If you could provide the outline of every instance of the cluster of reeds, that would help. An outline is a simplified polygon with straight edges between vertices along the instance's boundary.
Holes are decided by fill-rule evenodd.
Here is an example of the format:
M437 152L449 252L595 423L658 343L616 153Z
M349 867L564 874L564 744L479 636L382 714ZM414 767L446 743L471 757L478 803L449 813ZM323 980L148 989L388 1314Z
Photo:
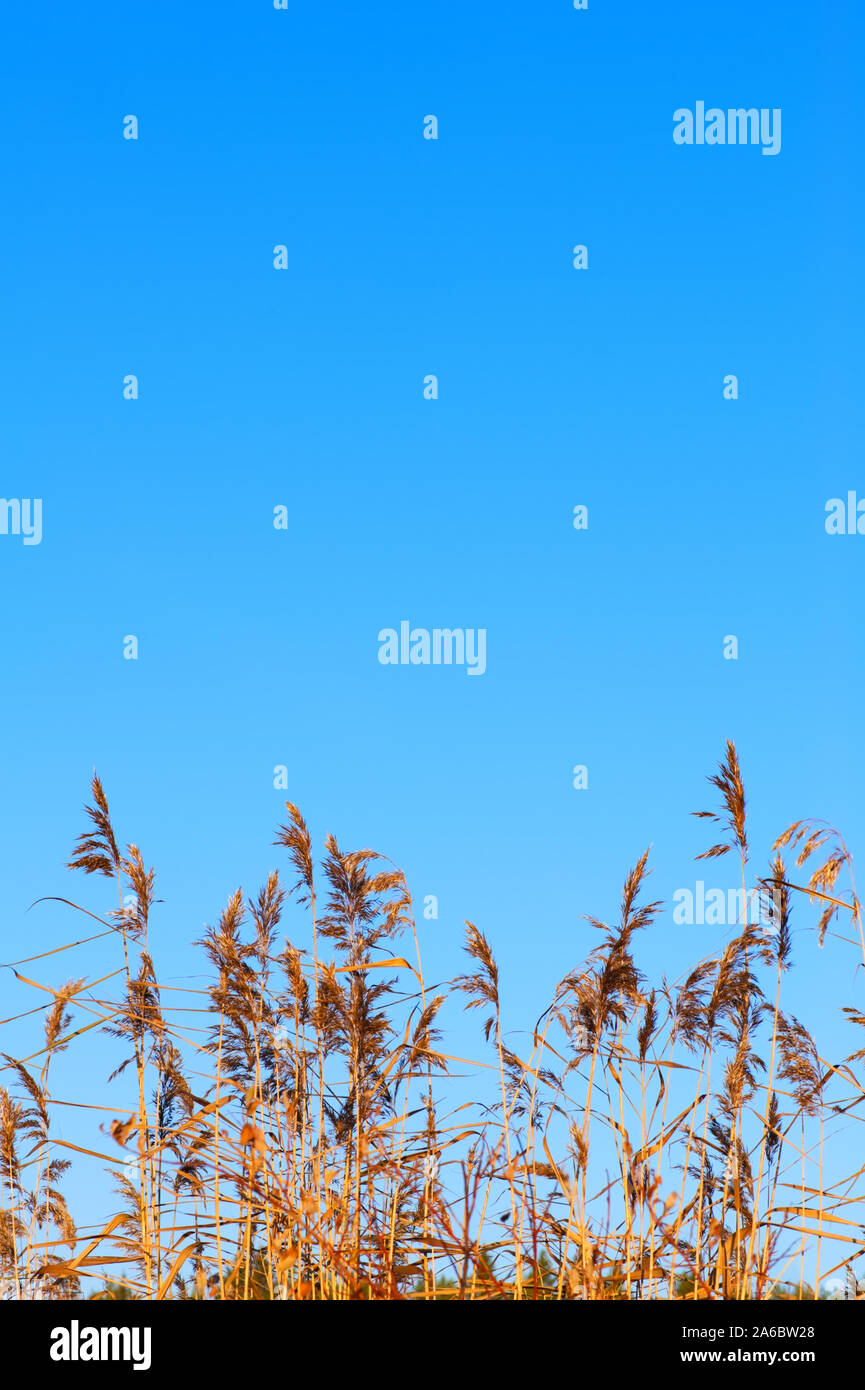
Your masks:
M615 924L589 919L600 936L586 961L560 981L520 1056L503 1028L499 973L490 944L479 927L467 923L469 970L435 993L425 985L410 894L402 874L371 850L346 852L329 836L318 867L305 820L291 803L277 840L291 870L287 883L274 871L256 897L235 893L199 943L213 973L203 998L161 987L147 941L155 879L135 845L119 848L102 785L94 775L87 833L79 839L69 867L114 880L119 905L97 920L117 952L122 997L102 998L99 980L74 980L52 989L29 978L37 954L10 964L22 982L45 992L43 1046L22 1059L2 1054L0 1097L0 1281L9 1298L132 1297L150 1299L497 1299L758 1298L818 1296L822 1280L835 1274L856 1294L854 1263L863 1247L862 1168L843 1134L831 1182L824 1176L833 1115L859 1121L865 1092L855 1070L865 1051L830 1065L801 1023L782 1009L782 983L791 962L790 914L795 900L816 917L815 932L845 935L865 953L850 857L837 832L798 821L779 838L765 872L752 879L743 787L735 748L730 743L713 782L721 810L698 813L719 825L719 840L702 857L738 856L743 888L772 896L772 931L743 918L720 956L699 962L683 981L648 986L635 960L640 932L660 930L661 903L643 901L648 853L627 876ZM91 1029L112 1037L113 1062L88 1088L106 1084L87 1145L52 1136L52 1059ZM108 1169L117 1199L97 1223L76 1229L61 1192L70 1158ZM471 1064L444 1051L436 1021L448 995L481 1012L484 1054ZM476 1066L479 1098L455 1106L449 1099L449 1069ZM288 940L282 920L292 896L309 919L304 945ZM850 1022L865 1026L865 1014L847 1008Z

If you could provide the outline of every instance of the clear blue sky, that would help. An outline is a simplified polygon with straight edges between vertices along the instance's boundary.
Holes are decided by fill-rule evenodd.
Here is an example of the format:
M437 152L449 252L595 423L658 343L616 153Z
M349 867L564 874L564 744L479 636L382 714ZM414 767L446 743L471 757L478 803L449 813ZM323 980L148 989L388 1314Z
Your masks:
M825 501L865 487L862 459L862 134L856 108L865 19L851 0L824 10L802 0L732 0L723 6L561 1L300 4L278 13L268 0L181 6L158 3L32 6L7 17L1 58L2 496L43 498L43 543L0 535L3 837L0 846L0 960L53 948L81 926L60 908L27 906L52 892L108 907L99 882L74 882L65 869L94 765L105 782L117 827L158 870L151 946L163 980L204 971L189 943L241 882L250 893L281 856L270 847L286 796L272 787L277 764L316 834L382 850L405 869L416 896L438 895L439 921L421 923L424 964L431 981L457 974L465 917L489 934L501 967L506 1028L530 1028L559 980L596 942L581 914L613 915L625 871L653 843L653 897L704 880L726 887L733 869L693 864L709 833L688 812L712 804L704 779L733 737L745 770L756 868L762 871L774 836L800 815L831 819L863 856L862 537L827 537ZM862 1043L837 1010L862 998L854 949L831 942L819 953L801 907L788 1002L837 1059ZM487 672L379 665L377 633L404 618L419 626L487 629ZM782 108L783 151L675 146L673 110L706 106ZM728 939L727 929L675 927L669 910L639 951L648 975L672 977ZM97 947L44 964L48 981L111 968ZM446 1021L464 1047L481 1050L477 1018L452 1007ZM35 1002L0 972L0 1018ZM574 244L589 246L589 270L572 269ZM589 766L589 790L572 789L575 763ZM571 527L575 504L589 506L589 531ZM422 139L424 115L439 117L439 141ZM722 399L725 374L739 376L739 400ZM739 661L722 659L725 635L739 636ZM274 245L288 246L290 270L273 270ZM122 399L126 374L140 377L140 399ZM141 122L138 142L121 138L127 113ZM140 660L123 660L125 635L138 635ZM440 399L423 400L426 374L439 376ZM288 530L272 529L275 505L288 506Z

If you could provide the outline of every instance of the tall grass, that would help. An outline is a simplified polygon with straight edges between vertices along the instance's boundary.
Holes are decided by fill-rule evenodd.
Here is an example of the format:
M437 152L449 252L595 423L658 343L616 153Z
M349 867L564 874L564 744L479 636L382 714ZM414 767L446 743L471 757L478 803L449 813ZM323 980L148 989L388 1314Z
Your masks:
M762 875L751 868L743 784L735 748L730 743L712 782L720 807L697 813L717 826L718 839L701 857L737 857L742 886L774 895L774 931L742 919L720 956L700 961L680 982L648 984L636 963L640 934L660 930L661 903L644 901L648 851L627 875L616 922L592 921L599 943L555 988L520 1055L503 1027L500 976L490 941L475 924L466 924L467 971L436 992L425 984L411 898L403 874L372 850L345 852L330 835L317 862L305 820L292 803L276 839L288 878L274 870L255 897L236 892L198 943L210 969L209 986L197 996L162 986L147 942L155 879L135 845L120 849L101 782L94 775L88 829L77 842L69 868L113 880L118 899L84 940L104 939L117 958L106 976L51 988L34 979L38 963L84 941L9 963L20 981L40 997L44 1037L25 1058L2 1054L0 1097L0 1278L8 1296L26 1298L132 1297L146 1299L564 1299L817 1297L821 1281L835 1274L856 1290L853 1263L862 1250L862 1167L841 1133L830 1158L834 1116L860 1122L865 1091L856 1071L865 1051L831 1064L782 1000L792 955L790 917L794 901L812 916L818 942L831 929L865 958L861 913L846 845L830 827L797 821L778 840ZM86 1078L88 1094L117 1077L130 1108L71 1100L91 1115L90 1138L77 1146L52 1134L53 1095L53 1058L96 1029L112 1041L104 1075ZM112 1198L97 1224L77 1229L61 1192L71 1159L107 1170ZM480 1014L478 1059L455 1057L441 1041L438 1015L449 998ZM282 920L291 897L309 920L303 944L287 939ZM452 1068L476 1072L475 1099L458 1103ZM865 1026L865 1015L848 1006L849 1022Z

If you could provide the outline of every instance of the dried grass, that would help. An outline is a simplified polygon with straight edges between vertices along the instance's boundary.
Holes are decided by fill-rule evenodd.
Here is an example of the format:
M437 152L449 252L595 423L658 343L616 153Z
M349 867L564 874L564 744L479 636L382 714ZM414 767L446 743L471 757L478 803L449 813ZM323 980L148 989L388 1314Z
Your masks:
M504 1040L500 975L490 943L478 926L466 924L469 971L428 995L409 893L402 873L370 850L346 853L330 835L318 869L306 821L292 803L275 844L287 851L292 880L286 888L275 870L253 899L237 890L200 941L212 982L192 1004L204 1014L203 1030L184 1024L192 993L161 988L147 940L155 880L135 845L119 849L104 789L94 775L87 833L79 837L70 868L115 879L120 905L98 919L119 953L120 997L101 998L97 981L72 980L56 991L14 971L26 988L49 992L42 1047L28 1059L2 1054L0 1097L0 1282L17 1298L272 1299L567 1299L803 1297L805 1269L842 1275L855 1293L854 1259L862 1252L861 1167L824 1186L825 1126L835 1113L860 1121L865 1091L854 1070L865 1050L830 1065L800 1021L781 1008L782 980L792 964L791 911L795 894L816 904L818 942L835 925L865 949L848 848L832 828L798 820L778 839L762 891L775 894L775 934L770 938L744 920L719 957L699 962L681 983L648 986L635 960L639 932L655 930L664 904L643 901L648 851L626 877L617 925L589 918L601 937L583 965L564 976L520 1056ZM111 1042L106 1078L120 1078L133 1102L126 1116L105 1121L111 1107L55 1098L49 1088L52 1058L97 1027ZM724 836L699 858L738 852L746 887L749 857L744 789L735 747L729 742L713 784L721 810L694 813L720 826ZM109 1169L118 1202L95 1229L76 1230L60 1188L72 1159ZM453 1001L480 1012L489 1060L468 1061L443 1051L439 1015ZM77 1147L51 1134L52 1107L59 1102L92 1112L91 1140ZM454 1066L477 1073L477 1098L451 1107L449 1081ZM282 921L290 899L309 917L309 947L288 940ZM792 881L779 850L796 852L796 867L822 860L804 885ZM848 1022L863 1027L865 1014L848 1007ZM413 963L403 955L402 937L413 940Z

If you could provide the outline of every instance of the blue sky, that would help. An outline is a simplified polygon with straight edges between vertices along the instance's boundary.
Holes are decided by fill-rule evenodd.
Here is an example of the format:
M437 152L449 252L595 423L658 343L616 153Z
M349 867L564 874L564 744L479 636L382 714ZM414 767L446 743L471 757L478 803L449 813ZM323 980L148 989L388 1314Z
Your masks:
M160 898L150 941L161 977L179 982L204 968L190 944L240 882L251 893L280 856L271 846L286 796L272 787L277 764L317 836L380 849L405 869L416 896L438 895L439 921L421 923L424 966L431 981L457 974L465 917L490 936L502 971L506 1028L528 1029L595 938L580 914L614 915L624 874L651 842L656 898L703 879L726 888L732 871L692 863L709 838L688 812L713 804L705 780L732 737L743 761L757 870L790 820L815 814L840 826L854 854L862 851L862 538L825 535L825 501L865 487L861 458L861 135L852 101L865 24L855 5L733 1L715 9L591 0L586 13L558 3L298 4L245 3L42 6L8 19L1 66L3 496L43 498L43 543L0 535L4 831L0 849L1 959L17 959L69 939L69 913L30 902L49 893L109 906L97 883L74 883L65 869L94 765L106 784L118 832L155 865ZM819 952L800 906L788 1001L836 1060L861 1044L837 1009L857 1002L856 949L831 941ZM377 633L405 619L419 626L487 629L487 672L379 665ZM783 109L783 151L675 146L672 112L696 104ZM669 909L639 952L646 973L673 978L728 939L727 929L674 927ZM111 968L95 947L45 964L48 982ZM480 1049L477 1019L452 1008L447 1020L463 1047ZM4 971L0 1017L32 1003ZM589 270L573 270L574 244L589 246ZM138 635L139 661L122 659L124 635ZM571 768L588 765L589 789L573 790ZM739 376L739 400L722 399L725 374ZM587 532L570 524L577 503L590 507ZM139 376L140 399L122 399L126 374ZM725 635L739 636L739 660L722 659ZM121 138L128 113L139 116L139 141ZM273 270L274 245L288 246L290 269ZM439 376L439 400L422 398L426 374ZM421 138L428 113L439 117L439 140ZM272 529L275 505L288 506L288 530Z

